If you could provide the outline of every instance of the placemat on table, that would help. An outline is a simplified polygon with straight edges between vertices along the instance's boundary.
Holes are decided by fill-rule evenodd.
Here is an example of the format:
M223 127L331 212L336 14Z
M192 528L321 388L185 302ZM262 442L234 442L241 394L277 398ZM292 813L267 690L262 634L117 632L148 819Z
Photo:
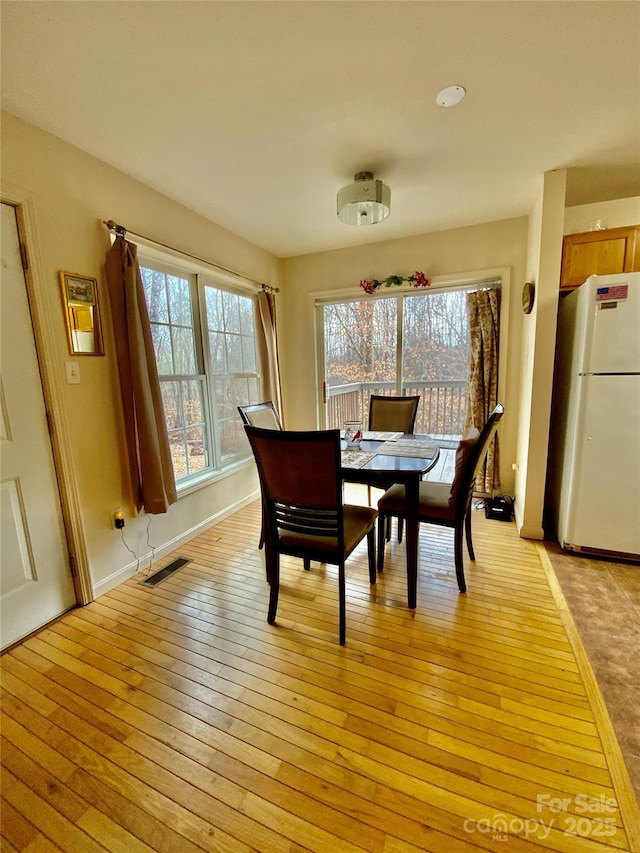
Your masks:
M363 431L363 440L395 441L401 438L403 434L402 432L371 431Z
M358 451L359 450L343 450L341 453L343 467L358 469L362 467L376 455L375 453Z
M377 452L379 455L400 456L429 459L433 457L437 451L438 447L437 443L431 440L419 440L421 439L412 440L406 439L395 442L386 442L381 445Z

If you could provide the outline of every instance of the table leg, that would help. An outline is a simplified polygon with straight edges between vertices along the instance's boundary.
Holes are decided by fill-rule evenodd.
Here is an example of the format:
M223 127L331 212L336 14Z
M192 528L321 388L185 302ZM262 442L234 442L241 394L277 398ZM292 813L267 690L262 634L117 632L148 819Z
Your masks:
M408 608L415 608L417 604L417 580L418 558L419 526L418 506L419 498L419 480L413 478L405 484L406 526L406 554L408 597Z

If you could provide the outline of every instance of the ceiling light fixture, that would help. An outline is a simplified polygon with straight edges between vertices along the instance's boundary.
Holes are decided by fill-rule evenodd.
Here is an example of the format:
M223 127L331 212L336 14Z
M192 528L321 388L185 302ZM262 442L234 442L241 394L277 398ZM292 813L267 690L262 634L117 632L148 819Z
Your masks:
M390 212L390 188L379 180L374 180L372 172L363 171L355 174L353 183L342 188L337 194L337 214L340 221L350 225L373 225L387 218Z
M443 89L438 94L436 98L436 103L442 107L449 107L454 106L460 102L465 97L466 91L463 86L454 85Z

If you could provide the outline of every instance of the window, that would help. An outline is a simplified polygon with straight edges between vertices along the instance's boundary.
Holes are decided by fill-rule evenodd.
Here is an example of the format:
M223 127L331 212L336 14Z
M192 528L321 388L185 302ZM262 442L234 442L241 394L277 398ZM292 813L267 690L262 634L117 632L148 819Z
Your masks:
M469 325L466 306L466 293L476 287L433 288L426 292L406 292L397 295L327 303L319 306L322 313L322 359L326 395L325 421L327 427L340 427L348 419L366 419L370 394L417 394L421 396L416 425L416 432L444 435L459 435L463 430L466 416L469 349Z
M261 385L256 352L255 325L257 299L254 294L221 282L209 271L195 272L148 257L140 250L140 266L149 316L171 453L177 485L183 487L209 473L213 474L235 462L251 456L237 411L237 406L259 402Z

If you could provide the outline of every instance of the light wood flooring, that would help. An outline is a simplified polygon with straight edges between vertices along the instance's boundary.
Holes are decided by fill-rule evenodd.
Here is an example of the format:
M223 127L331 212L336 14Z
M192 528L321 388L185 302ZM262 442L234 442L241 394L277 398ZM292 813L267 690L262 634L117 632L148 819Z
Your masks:
M514 526L474 516L476 564L467 564L468 594L459 596L454 577L451 531L422 527L417 610L407 610L403 547L390 542L384 573L374 588L369 586L365 544L347 564L347 646L339 647L336 568L315 564L305 573L299 561L284 558L277 626L266 625L268 591L258 542L261 512L257 501L176 551L191 562L153 590L133 578L89 605L68 614L2 656L2 851L173 851L181 853L244 851L410 853L414 851L569 851L640 850L638 810L605 707L542 545L518 538Z

